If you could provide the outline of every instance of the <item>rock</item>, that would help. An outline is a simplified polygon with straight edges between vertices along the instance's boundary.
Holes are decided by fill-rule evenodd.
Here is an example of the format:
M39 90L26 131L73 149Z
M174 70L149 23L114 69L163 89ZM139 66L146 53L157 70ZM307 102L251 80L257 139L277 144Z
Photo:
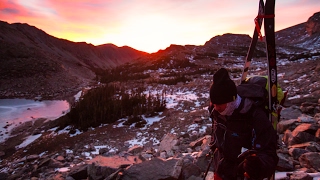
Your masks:
M284 155L278 153L279 161L277 165L276 170L281 171L293 171L294 169L293 163L291 162L286 158L285 157Z
M59 161L54 159L50 159L48 166L48 167L55 168L59 168L64 167L64 164L63 163Z
M53 175L49 178L47 179L58 180L65 180L64 176L61 174L55 174ZM36 180L35 178L34 180Z
M203 119L201 118L195 118L194 121L194 123L201 124L203 121Z
M303 123L296 127L292 133L292 136L288 138L288 145L291 145L298 144L311 141L315 141L315 142L319 139L315 137L315 134L319 127L318 125L314 124Z
M177 174L180 174L181 171L179 172L180 165L177 165L178 159L174 159L174 158L168 160L164 160L159 158L153 158L152 160L143 162L138 164L134 164L128 168L124 172L122 177L120 178L123 180L128 180L137 179L141 180L162 179L170 179L175 180L173 179L178 179Z
M76 180L79 179L87 179L88 175L87 170L87 166L89 165L85 164L83 164L81 165L75 166L71 168L70 169L70 173L67 175L69 176Z
M178 139L176 135L172 134L166 134L163 138L161 142L160 143L159 150L160 152L165 151L166 151L166 152L171 150L174 147L172 146L176 146L178 142Z
M181 172L183 168L183 160L181 159L179 159L175 165L172 173L173 178L174 178L178 179L180 176Z
M309 142L299 144L296 144L288 147L291 148L303 148L310 151L312 150L312 152L320 152L320 144L316 142L312 142L313 141Z
M299 108L295 108L294 106L290 106L292 107L282 109L281 114L281 118L280 122L281 122L283 118L285 120L292 119L297 119L302 113Z
M315 123L315 121L313 117L303 114L302 115L298 117L298 121L302 123Z
M68 176L64 179L67 180L76 180L73 178L74 177Z
M65 160L66 159L62 156L57 156L56 159L57 160L61 162L64 162Z
M117 169L125 165L130 165L143 162L141 160L138 156L125 156L121 157L116 155L116 156L107 157L101 156L97 156L94 158L88 161L87 160L87 164L95 164L95 166L104 166L112 168Z
M277 125L277 132L280 134L284 133L285 131L289 129L289 130L293 131L297 126L296 122L299 120L295 119L291 119L289 120L284 120L280 121Z
M45 166L49 166L47 165L49 164L51 159L49 158L45 158L41 160L38 164L38 168Z
M300 165L303 167L309 168L313 168L318 171L320 171L320 154L315 152L310 152L302 154L299 158Z
M190 143L189 145L191 148L195 148L197 146L201 146L205 140L206 144L209 144L211 137L210 135L206 135L206 136L199 138L196 140Z
M292 137L290 137L288 141L288 145L291 146L297 144L303 143L311 141L317 141L317 138L313 135L306 132L300 132L296 131L295 133L292 133Z
M320 129L318 129L315 134L315 137L320 138Z
M306 173L302 172L295 172L289 175L290 179L291 180L313 180L313 177L312 177Z
M187 179L188 180L203 180L203 178L192 175L192 176Z
M315 121L318 122L320 119L320 113L316 113L314 116Z
M30 155L26 157L24 157L15 161L14 163L20 163L18 162L28 161L29 162L34 160L39 159L39 155Z
M196 165L192 163L185 165L182 172L181 177L183 179L188 179L192 177L193 176L199 177L201 174L201 169Z
M7 179L9 175L7 173L1 172L0 173L0 179L4 179L3 180Z
M0 157L5 156L5 152L1 151L0 152Z
M94 180L98 180L103 179L108 176L117 171L117 169L110 167L106 166L102 166L99 164L92 163L87 166L87 171L89 179Z
M300 132L306 132L312 135L315 135L315 133L319 128L319 126L315 124L312 124L304 123L300 125L295 128L293 132L292 132L294 136L298 134Z
M284 144L288 146L289 142L289 139L290 141L293 137L292 132L290 130L286 130L284 133L283 140Z
M214 178L214 173L211 171L210 170L205 178L205 180L213 180Z
M309 114L313 114L315 109L315 107L313 106L309 106L305 107L301 107L300 109L302 112L303 113Z
M153 157L153 154L144 152L142 152L139 156L139 157L142 161L149 160Z
M130 148L127 152L130 153L134 155L136 155L142 152L144 148L142 147L144 146L135 145L134 146Z
M307 150L298 148L290 148L289 150L289 154L294 158L292 159L298 160L301 155L310 151Z
M99 155L103 155L108 153L110 150L109 148L102 148L100 149L99 150Z
M160 156L159 157L163 159L167 159L168 157L167 153L165 152L160 152Z

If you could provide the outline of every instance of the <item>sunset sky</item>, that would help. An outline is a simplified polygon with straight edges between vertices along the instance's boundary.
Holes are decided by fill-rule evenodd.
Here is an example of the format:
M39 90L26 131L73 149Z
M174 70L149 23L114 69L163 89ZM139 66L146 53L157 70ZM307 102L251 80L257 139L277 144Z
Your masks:
M164 49L172 44L187 45L185 44L202 45L216 35L220 35L227 33L247 34L252 36L254 28L254 20L258 11L258 4L259 0L0 0L0 20L10 23L26 23L36 27L55 37L66 39L76 42L84 41L96 45L112 43L118 46L122 46L126 45L147 52L155 52L160 49ZM276 0L275 27L276 31L307 21L309 17L320 10L320 0Z

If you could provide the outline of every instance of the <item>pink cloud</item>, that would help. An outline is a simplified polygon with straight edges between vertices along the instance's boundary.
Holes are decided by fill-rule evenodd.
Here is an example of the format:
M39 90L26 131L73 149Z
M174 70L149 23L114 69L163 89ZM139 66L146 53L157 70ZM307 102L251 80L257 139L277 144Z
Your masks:
M0 4L0 11L1 19L7 19L11 20L11 21L15 19L15 20L20 19L17 17L30 16L33 14L27 10L29 9L27 9L14 1L12 1L6 0Z

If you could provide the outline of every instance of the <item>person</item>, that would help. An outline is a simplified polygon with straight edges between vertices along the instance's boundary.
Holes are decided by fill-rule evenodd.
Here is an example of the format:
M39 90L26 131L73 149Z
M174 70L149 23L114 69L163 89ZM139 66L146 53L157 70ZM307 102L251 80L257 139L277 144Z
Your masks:
M214 154L214 169L215 179L230 180L234 180L246 177L247 179L258 180L271 177L274 173L277 164L279 159L276 152L277 146L277 135L265 112L264 107L255 106L255 102L248 98L242 98L237 93L237 88L234 82L230 78L228 71L224 68L220 68L213 76L213 82L210 88L210 101L209 112L213 123L212 130L212 137L211 147L213 150L217 150Z

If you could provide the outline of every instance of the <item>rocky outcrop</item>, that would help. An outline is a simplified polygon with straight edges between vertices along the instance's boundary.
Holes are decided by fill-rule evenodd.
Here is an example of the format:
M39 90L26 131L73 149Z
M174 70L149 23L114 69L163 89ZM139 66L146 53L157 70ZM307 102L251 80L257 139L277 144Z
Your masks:
M320 33L320 12L318 12L316 13L308 19L305 25L306 29L307 32L309 36L313 35L314 34Z
M275 34L275 38L278 51L278 55L280 53L282 57L287 52L295 52L290 54L306 53L309 50L317 52L320 46L319 44L320 40L320 35L319 37L320 29L320 20L319 22L320 16L320 12L318 12L314 14L304 22L296 25L276 32ZM311 54L307 53L310 54L304 57L307 58L312 57L312 52Z
M280 137L279 141L282 142L282 145L278 151L278 155L280 159L278 166L278 170L283 171L291 171L296 170L301 171L307 173L315 173L319 172L320 160L319 162L320 154L320 122L319 113L315 114L314 117L303 114L300 115L296 113L297 109L292 107L291 110L284 112L284 116L289 115L293 113L297 114L297 118L288 119L284 119L279 122L277 130Z

